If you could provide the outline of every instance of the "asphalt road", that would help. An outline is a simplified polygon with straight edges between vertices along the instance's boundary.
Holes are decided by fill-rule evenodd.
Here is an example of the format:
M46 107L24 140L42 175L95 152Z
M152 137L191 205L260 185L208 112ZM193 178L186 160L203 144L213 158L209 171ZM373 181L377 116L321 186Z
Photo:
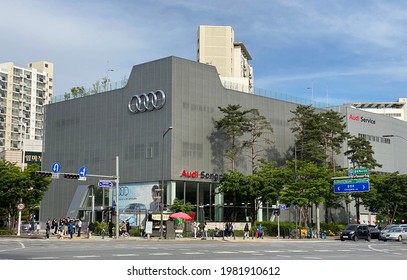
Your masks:
M407 260L407 244L396 242L383 242L376 240L368 241L348 241L342 242L334 239L324 240L280 240L272 239L256 240L228 239L202 240L190 239L170 240L122 239L118 240L107 238L94 237L90 240L86 239L61 240L55 239L48 240L42 239L4 238L0 239L0 260L186 260L309 260Z

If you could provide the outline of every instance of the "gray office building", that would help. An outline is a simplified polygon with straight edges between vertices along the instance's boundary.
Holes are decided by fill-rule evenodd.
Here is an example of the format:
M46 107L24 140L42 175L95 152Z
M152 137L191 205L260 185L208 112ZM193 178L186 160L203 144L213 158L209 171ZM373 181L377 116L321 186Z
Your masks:
M215 67L175 57L169 57L133 67L126 86L115 90L49 104L46 109L42 170L49 171L57 163L60 173L75 173L86 170L86 180L54 179L40 207L40 219L68 217L89 220L93 209L96 214L95 218L99 220L106 209L117 204L114 188L98 187L99 180L109 180L118 174L120 178L119 199L119 209L128 208L156 212L156 197L163 196L165 205L171 204L174 198L183 199L195 205L204 207L205 217L213 221L223 221L228 218L229 199L216 192L220 177L231 165L223 156L224 142L221 135L215 130L214 122L224 116L218 107L225 107L231 104L241 104L243 109L257 108L270 122L273 128L272 139L274 143L264 156L268 160L282 161L292 151L294 140L288 120L298 104L273 98L226 89L222 85ZM353 135L362 135L370 140L374 148L376 160L383 165L383 172L399 171L405 174L406 158L404 139L382 138L382 134L392 134L406 137L407 123L393 118L346 107L337 107L346 117L349 132ZM237 169L246 173L250 172L249 158L243 154L237 161ZM336 160L346 169L349 164L343 153ZM156 186L160 186L161 182L165 184L164 193L157 195ZM140 224L143 217L134 217L132 224ZM294 219L288 210L285 218ZM124 212L122 220L127 219Z

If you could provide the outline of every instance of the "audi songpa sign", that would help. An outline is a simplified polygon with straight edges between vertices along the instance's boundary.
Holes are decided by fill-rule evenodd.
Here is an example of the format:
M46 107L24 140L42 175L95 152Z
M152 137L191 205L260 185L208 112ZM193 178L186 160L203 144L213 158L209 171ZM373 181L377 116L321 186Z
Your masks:
M144 93L138 95L134 95L131 99L128 105L128 109L132 114L140 113L148 111L157 110L161 109L164 106L166 99L165 93L161 90L158 90L154 92Z

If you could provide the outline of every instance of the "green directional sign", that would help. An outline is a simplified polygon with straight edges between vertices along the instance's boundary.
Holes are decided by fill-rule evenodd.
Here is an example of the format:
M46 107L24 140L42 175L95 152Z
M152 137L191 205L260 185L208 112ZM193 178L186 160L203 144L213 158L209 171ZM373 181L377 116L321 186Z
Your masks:
M368 168L356 168L358 169L354 169L354 175L367 175L369 171Z

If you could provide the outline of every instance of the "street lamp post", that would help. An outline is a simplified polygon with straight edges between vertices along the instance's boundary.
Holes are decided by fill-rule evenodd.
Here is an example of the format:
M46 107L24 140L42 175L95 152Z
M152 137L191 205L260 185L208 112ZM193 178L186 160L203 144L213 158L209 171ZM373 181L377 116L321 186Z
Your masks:
M25 167L24 163L25 161L25 142L26 128L26 124L22 121L18 119L12 118L15 120L19 121L22 127L23 127L22 138L22 142L21 147L22 155L21 170L24 171ZM22 210L19 210L18 213L17 233L17 237L21 235L21 218ZM22 203L22 198L20 198L20 203Z
M404 139L406 142L407 140L405 137L398 135L382 135L383 138L391 138L396 137Z
M163 216L164 200L163 202L164 196L164 140L165 136L169 131L173 129L173 127L171 126L164 131L162 135L161 152L161 190L160 209L160 238L163 239Z

